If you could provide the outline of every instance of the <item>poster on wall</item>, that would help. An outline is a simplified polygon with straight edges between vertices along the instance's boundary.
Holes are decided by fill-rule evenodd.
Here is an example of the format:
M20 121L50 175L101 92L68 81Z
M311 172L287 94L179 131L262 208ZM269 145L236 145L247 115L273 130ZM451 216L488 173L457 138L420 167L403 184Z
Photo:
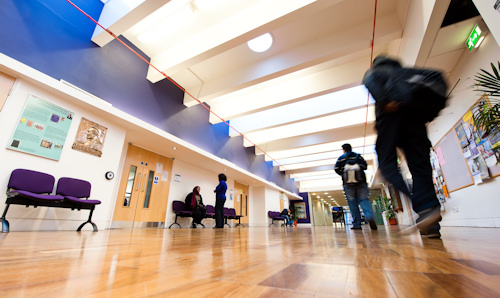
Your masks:
M307 216L305 202L298 202L300 203L295 203L294 205L298 219L307 219Z
M107 132L107 128L94 122L82 117L77 133L75 140L72 146L72 149L100 157L102 156L102 149L104 144L105 138Z
M30 94L25 105L12 137L7 146L8 149L14 150L39 156L55 160L59 160L74 114L69 111L36 96Z
M432 149L430 153L430 157L432 169L433 181L436 195L440 201L442 203L446 202L446 199L449 199L449 195L439 161L438 157L434 149Z
M463 155L476 184L482 183L484 181L490 179L491 176L497 176L497 164L500 160L494 149L500 145L500 134L495 133L498 129L487 132L480 130L474 123L473 116L490 105L487 96L482 96L466 113L455 126L455 131L459 144L462 148Z

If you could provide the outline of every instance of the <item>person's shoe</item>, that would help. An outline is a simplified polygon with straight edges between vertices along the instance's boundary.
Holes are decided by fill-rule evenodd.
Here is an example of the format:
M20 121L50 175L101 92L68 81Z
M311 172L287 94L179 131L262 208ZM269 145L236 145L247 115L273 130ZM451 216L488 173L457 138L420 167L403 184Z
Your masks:
M418 219L416 221L416 226L421 230L425 231L443 219L441 217L440 206L435 206L437 207L429 208L418 213L419 215Z
M378 228L376 223L374 219L370 219L372 220L368 220L369 225L372 230L377 230Z
M435 206L437 207L432 207L424 210L420 212L418 212L419 216L416 221L416 225L414 225L400 231L400 234L405 235L409 234L419 229L422 235L428 235L427 230L432 230L431 228L435 225L442 219L440 212L440 206Z
M430 238L439 238L441 237L440 230L438 229L431 229L424 231L420 231L420 234L425 237Z
M196 223L192 223L191 228L197 228L197 227Z
M355 226L351 227L351 230L362 230L362 227L360 226Z

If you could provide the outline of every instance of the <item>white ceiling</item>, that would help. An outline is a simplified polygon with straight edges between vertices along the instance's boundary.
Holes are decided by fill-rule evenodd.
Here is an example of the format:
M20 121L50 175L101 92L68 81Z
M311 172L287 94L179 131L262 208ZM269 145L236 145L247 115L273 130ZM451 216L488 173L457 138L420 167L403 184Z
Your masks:
M450 1L443 0L268 0L108 0L99 22L115 34L126 38L152 59L150 63L158 69L150 68L146 78L154 83L166 78L161 71L186 90L184 102L187 107L203 103L211 108L210 124L229 120L231 137L243 134L245 147L255 147L255 154L265 154L265 159L297 179L301 192L335 193L339 201L344 204L339 177L331 171L344 142L352 143L355 151L365 154L371 176L376 172L377 163L374 148L375 139L373 101L360 83L374 56L383 53L399 58L405 66L426 66L441 69L445 74L450 73L465 49L465 40L478 18L440 28ZM247 47L246 42L267 32L273 35L274 43L270 50L262 53L253 52ZM98 27L92 41L104 47L113 37ZM372 43L375 3L377 2L374 47Z

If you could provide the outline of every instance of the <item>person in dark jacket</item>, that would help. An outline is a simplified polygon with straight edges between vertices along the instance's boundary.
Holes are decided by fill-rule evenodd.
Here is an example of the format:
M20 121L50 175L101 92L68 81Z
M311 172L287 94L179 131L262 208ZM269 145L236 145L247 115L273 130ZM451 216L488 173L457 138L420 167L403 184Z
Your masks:
M202 219L206 217L206 208L204 204L203 205L203 200L201 195L200 192L200 188L201 187L198 186L194 187L192 192L187 195L185 199L185 205L187 209L193 211L192 217L193 219L192 224L192 228L196 228L198 224L201 224Z
M366 180L366 176L364 172L367 168L367 164L363 157L359 154L352 152L352 146L349 144L343 144L342 146L344 154L339 157L334 167L335 172L342 177L345 196L347 200L351 214L353 218L353 226L351 229L357 230L362 229L361 224L361 214L358 205L362 208L367 222L369 223L371 229L376 231L377 227L372 206L369 200L369 189ZM357 171L357 177L349 177L346 173L348 167L352 167L353 174Z
M225 174L222 173L218 175L219 183L215 190L214 191L216 194L215 214L215 218L216 224L214 228L224 228L224 206L226 199L227 183L226 185L227 178Z
M281 211L281 217L285 218L285 223L287 226L291 226L293 223L293 222L290 215L290 210L285 208Z
M420 229L421 234L433 238L441 237L439 222L441 220L440 205L435 193L432 177L432 168L430 162L430 153L431 143L427 136L426 123L402 104L404 99L394 100L385 89L386 84L392 74L402 68L401 64L397 61L382 55L374 59L372 67L364 74L363 82L375 100L377 140L376 145L379 167L384 177L397 189L405 194L411 199L414 211L419 215L416 226L406 231L409 232L416 228ZM401 148L404 152L409 169L412 175L413 183L412 191L409 190L398 168L397 155L397 147Z

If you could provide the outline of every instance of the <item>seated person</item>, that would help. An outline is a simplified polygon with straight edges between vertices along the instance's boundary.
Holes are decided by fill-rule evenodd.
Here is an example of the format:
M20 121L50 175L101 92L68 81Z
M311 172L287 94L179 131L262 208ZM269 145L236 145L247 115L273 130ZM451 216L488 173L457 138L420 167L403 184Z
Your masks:
M203 203L202 197L199 192L200 192L200 188L201 187L198 186L194 187L192 192L187 195L185 201L185 205L187 209L193 211L192 218L193 218L192 227L192 228L196 228L197 224L201 224L202 219L206 217L206 207Z
M293 222L291 219L290 213L288 209L284 208L280 215L285 218L286 225L290 226L294 223Z

